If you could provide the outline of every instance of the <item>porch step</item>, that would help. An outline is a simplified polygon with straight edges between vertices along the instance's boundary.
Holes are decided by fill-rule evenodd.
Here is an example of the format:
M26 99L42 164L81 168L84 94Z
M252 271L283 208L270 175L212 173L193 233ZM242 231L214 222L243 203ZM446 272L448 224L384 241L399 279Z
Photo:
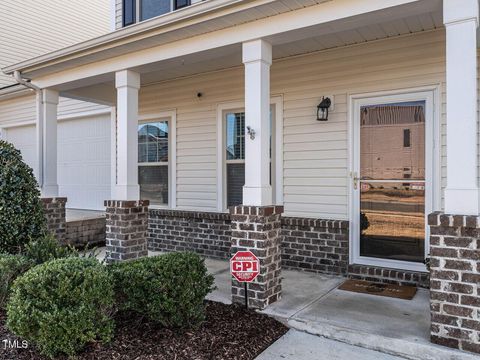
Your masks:
M357 346L412 360L478 360L478 355L464 352L429 343L416 342L388 337L378 335L333 325L325 322L317 321L315 323L291 318L287 322L289 327L300 331Z

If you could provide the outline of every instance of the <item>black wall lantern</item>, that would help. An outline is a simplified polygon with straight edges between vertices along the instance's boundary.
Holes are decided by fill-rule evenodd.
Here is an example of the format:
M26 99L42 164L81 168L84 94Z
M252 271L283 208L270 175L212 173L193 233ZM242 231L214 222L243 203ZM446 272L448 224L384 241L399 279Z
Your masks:
M329 109L331 105L331 100L328 96L327 98L323 97L322 96L322 100L320 103L317 107L317 120L320 121L328 121Z

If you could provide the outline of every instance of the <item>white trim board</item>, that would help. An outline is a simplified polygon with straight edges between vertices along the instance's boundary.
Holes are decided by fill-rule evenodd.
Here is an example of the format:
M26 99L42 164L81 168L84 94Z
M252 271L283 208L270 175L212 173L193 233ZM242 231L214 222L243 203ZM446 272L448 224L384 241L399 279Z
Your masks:
M365 257L360 256L359 227L359 190L354 190L353 181L353 174L359 171L360 161L360 129L358 121L360 107L364 105L370 105L409 101L425 101L426 105L425 146L426 165L425 174L426 191L425 202L425 258L429 254L429 229L426 219L428 214L440 208L441 197L440 178L440 121L439 117L440 111L438 98L440 90L439 85L428 87L349 95L349 148L350 164L349 219L350 223L349 240L349 264L357 264L423 272L428 271L423 263Z

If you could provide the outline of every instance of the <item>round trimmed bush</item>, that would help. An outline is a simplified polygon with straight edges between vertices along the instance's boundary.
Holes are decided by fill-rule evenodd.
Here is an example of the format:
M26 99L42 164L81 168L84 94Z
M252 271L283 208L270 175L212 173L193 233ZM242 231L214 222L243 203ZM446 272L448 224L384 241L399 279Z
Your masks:
M201 257L194 253L186 252L184 253L173 253L126 262L113 264L109 266L114 277L119 309L135 312L166 327L189 327L198 325L205 317L205 308L204 301L207 294L213 290L214 277L208 273L204 261Z
M94 341L109 342L112 336L114 327L112 317L113 313L114 297L112 279L106 268L95 259L77 258L68 258L53 260L35 267L28 271L14 282L10 299L7 305L7 326L12 332L26 340L36 344L41 353L51 357L61 354L72 356L85 347L86 344Z
M7 253L20 253L29 241L43 236L46 228L46 222L40 198L40 194L36 180L30 167L22 161L22 157L19 151L11 144L5 141L0 140L0 252Z
M4 308L10 295L11 287L15 279L24 273L35 265L33 261L24 256L16 254L0 254L0 308Z

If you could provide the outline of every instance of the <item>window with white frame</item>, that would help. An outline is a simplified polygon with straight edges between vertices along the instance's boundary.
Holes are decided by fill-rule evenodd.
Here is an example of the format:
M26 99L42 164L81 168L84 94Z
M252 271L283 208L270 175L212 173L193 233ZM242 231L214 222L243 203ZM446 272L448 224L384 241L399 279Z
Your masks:
M168 205L169 201L169 120L162 120L160 121L153 121L143 122L138 125L138 166L140 193L140 199L150 200L151 205Z
M191 0L123 0L123 26L127 26L142 21L171 12L191 5Z
M245 112L241 110L224 111L225 147L225 155L226 195L226 203L227 207L239 205L243 203L243 187L245 183ZM270 181L272 185L272 159L272 133L274 133L274 106L272 106L270 113Z

